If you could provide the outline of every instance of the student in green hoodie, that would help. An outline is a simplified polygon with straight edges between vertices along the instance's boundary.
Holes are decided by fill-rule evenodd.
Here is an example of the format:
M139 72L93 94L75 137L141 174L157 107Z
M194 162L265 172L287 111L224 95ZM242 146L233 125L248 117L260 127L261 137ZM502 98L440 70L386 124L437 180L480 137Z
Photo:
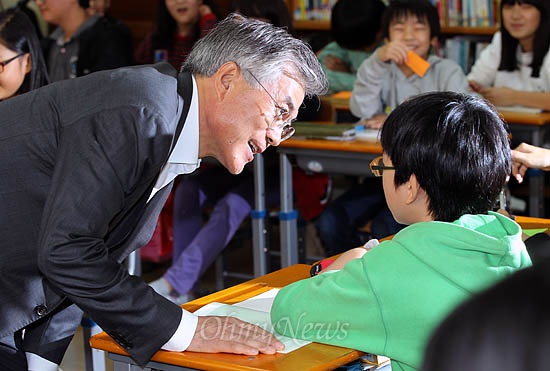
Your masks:
M511 156L506 128L495 110L479 98L451 92L439 92L420 95L401 104L388 117L381 131L382 156L371 163L373 174L382 177L385 196L392 214L398 222L408 225L391 239L371 249L357 248L344 253L318 276L300 281L281 289L273 304L271 317L277 331L286 335L318 342L342 346L391 357L393 371L419 369L427 340L438 324L460 303L519 269L530 266L531 261L521 238L521 228L512 220L491 210L511 168Z

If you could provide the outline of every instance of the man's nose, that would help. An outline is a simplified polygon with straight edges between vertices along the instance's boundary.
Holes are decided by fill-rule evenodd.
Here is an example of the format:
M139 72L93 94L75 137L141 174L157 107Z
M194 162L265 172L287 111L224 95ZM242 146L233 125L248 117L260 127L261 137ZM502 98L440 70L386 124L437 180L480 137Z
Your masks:
M277 146L281 143L281 139L282 129L277 126L273 126L275 127L267 128L266 135L267 144L271 146Z

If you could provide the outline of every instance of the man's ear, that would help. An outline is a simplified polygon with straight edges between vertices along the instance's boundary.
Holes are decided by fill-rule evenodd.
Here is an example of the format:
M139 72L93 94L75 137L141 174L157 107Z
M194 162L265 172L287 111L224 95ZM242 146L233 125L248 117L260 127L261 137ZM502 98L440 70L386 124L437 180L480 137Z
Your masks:
M220 66L219 69L214 73L216 92L219 100L223 100L228 92L230 91L233 86L236 79L241 75L241 71L238 65L234 62L227 62Z

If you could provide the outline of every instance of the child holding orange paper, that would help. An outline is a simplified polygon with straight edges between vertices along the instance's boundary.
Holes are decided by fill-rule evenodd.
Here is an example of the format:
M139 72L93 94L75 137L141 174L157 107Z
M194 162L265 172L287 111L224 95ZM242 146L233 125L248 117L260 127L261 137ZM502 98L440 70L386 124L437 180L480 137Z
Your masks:
M444 59L429 54L431 47L435 46L440 32L440 25L437 10L428 0L393 0L387 8L382 19L382 30L385 44L379 48L360 66L350 101L351 113L365 121L370 127L380 128L387 114L395 107L406 99L419 94L432 91L452 91L465 93L469 92L468 82L459 65L448 59Z

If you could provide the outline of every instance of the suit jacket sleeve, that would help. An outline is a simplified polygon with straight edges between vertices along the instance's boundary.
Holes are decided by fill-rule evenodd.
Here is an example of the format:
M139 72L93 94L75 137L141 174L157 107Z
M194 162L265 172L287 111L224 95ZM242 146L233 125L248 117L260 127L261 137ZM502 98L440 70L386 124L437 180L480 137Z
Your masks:
M181 319L181 309L155 293L141 278L129 275L127 271L113 256L117 246L107 246L105 242L116 223L128 222L121 213L128 209L128 203L146 196L166 159L172 138L172 132L166 128L169 120L161 113L138 107L117 108L98 111L90 115L84 114L71 125L66 126L59 134L58 147L50 192L45 205L39 236L39 267L47 282L54 290L58 290L87 313L140 363L144 363L172 336Z

